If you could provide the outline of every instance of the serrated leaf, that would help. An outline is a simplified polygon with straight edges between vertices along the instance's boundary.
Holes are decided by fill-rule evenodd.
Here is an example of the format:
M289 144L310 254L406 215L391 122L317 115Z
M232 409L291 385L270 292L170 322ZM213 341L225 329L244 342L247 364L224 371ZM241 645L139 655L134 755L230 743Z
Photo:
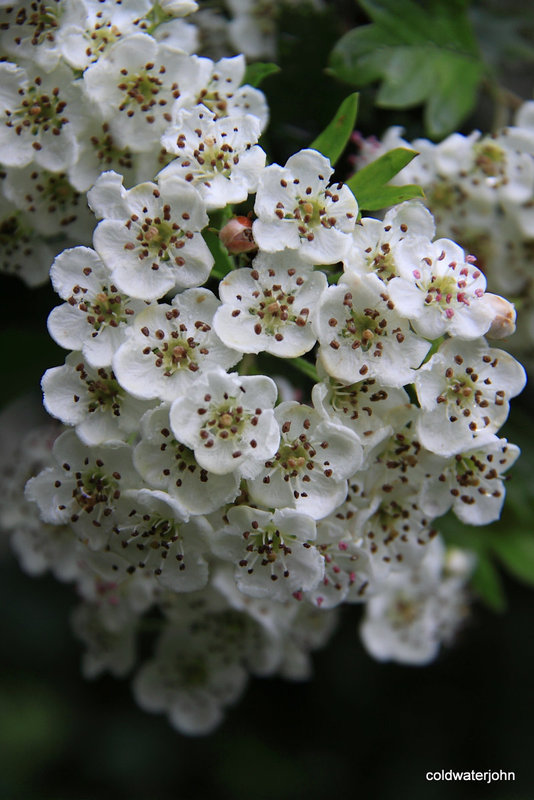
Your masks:
M257 62L247 65L242 83L254 87L258 87L265 78L280 71L280 67L274 63L264 62Z
M384 80L378 93L376 102L378 106L389 108L401 108L410 107L422 103L429 95L433 86L433 78L432 69L429 69L429 63L439 56L439 51L431 44L411 47L399 47L392 50L389 56L388 63L383 69Z
M467 3L463 0L429 0L423 3L412 0L358 0L373 22L345 34L332 51L330 58L330 71L340 79L358 86L382 80L377 99L378 106L389 108L403 108L425 103L425 123L428 135L439 139L457 128L475 105L477 90L485 69L467 13Z
M507 602L501 577L498 571L490 559L485 556L479 556L476 567L471 580L472 587L480 599L491 609L499 613L503 613L507 607Z
M339 40L330 54L329 65L329 72L344 81L362 86L379 79L383 72L384 60L388 61L390 56L390 48L399 44L395 36L388 39L387 35L375 25L371 24L356 28L348 32Z
M441 138L459 126L461 122L474 106L476 100L478 86L482 77L484 68L481 63L458 54L450 53L442 53L434 63L433 76L435 83L434 88L429 94L424 113L425 128L433 138Z
M318 151L328 158L333 165L335 164L345 149L355 126L358 107L358 101L359 97L358 93L353 93L342 102L334 117L327 127L319 135L312 143L309 147Z

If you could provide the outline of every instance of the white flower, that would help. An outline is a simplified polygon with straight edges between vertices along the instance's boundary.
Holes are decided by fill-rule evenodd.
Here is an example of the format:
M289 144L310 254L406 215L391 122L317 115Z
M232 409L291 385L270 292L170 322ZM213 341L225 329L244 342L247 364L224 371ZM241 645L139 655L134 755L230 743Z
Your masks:
M219 119L204 106L200 105L191 110L185 109L180 111L172 128L167 130L161 141L166 150L178 156L158 174L159 186L164 189L167 180L179 177L198 189L208 210L224 207L228 203L238 203L247 199L248 194L256 190L260 176L265 164L265 153L257 143L261 132L259 121L253 116L231 116Z
M505 497L505 489L502 476L514 463L521 453L517 446L495 436L483 434L475 440L476 446L453 457L444 464L440 474L424 481L420 497L420 503L423 509L435 516L440 516L452 507L457 517L467 524L476 525L489 524L499 518Z
M176 295L171 304L159 304L151 306L136 317L131 329L131 333L115 354L113 365L118 381L129 393L142 398L159 398L170 401L186 393L200 375L215 367L231 368L241 358L241 354L225 346L212 328L214 314L221 302L207 289L194 288Z
M293 508L316 519L324 518L338 505L344 501L347 491L347 478L358 469L362 461L362 448L356 435L348 429L325 420L316 410L290 401L279 404L275 412L282 434L280 445L272 457L266 460L261 471L254 479L248 481L248 490L253 501L269 507L282 507Z
M149 408L150 404L129 395L120 386L112 370L103 367L94 368L83 362L81 353L73 352L68 356L64 365L47 370L42 378L43 403L48 412L68 425L74 425L81 440L88 445L106 444L115 441L125 441L133 433L137 431L140 418Z
M131 448L121 442L113 446L90 448L82 444L73 431L67 430L56 440L53 450L54 459L57 465L47 468L29 481L26 487L26 497L38 504L43 521L53 524L63 524L70 523L80 539L87 539L91 548L98 549L104 545L114 523L113 512L122 490L134 488L140 484L131 460Z
M179 503L184 514L198 515L212 512L235 499L239 491L239 477L237 473L219 475L202 468L196 460L193 451L177 440L171 433L169 417L169 405L164 403L160 407L145 414L141 421L141 439L134 451L134 463L137 470L150 486L164 490Z
M371 576L378 581L386 580L391 572L395 572L418 564L424 556L429 543L434 539L438 532L431 527L432 518L419 506L416 492L410 483L405 484L401 481L384 492L367 492L364 473L349 480L349 492L346 502L336 510L335 515L346 527L348 535L354 543L369 555Z
M82 663L82 670L84 677L91 679L96 677L102 673L108 671L116 677L123 677L131 670L135 662L135 637L137 625L137 619L133 617L119 629L108 628L105 611L99 606L92 603L83 603L76 608L72 615L72 625L76 636L82 640L87 649L83 656Z
M314 264L332 264L344 258L351 242L351 234L354 229L358 212L358 205L350 189L341 183L328 186L333 170L328 159L314 150L308 149L291 156L284 167L274 164L266 168L260 178L254 210L258 217L253 226L254 237L260 248L269 252L276 252L285 248L298 249L304 259Z
M247 673L239 663L239 654L227 658L223 642L214 652L214 636L200 628L197 633L168 626L158 642L155 658L145 664L137 674L133 684L135 699L145 711L167 713L172 725L184 734L195 735L210 733L221 721L224 707L236 701L243 690L247 679Z
M46 72L54 70L62 56L65 36L71 28L82 29L86 22L86 10L83 0L56 0L45 5L37 4L32 0L18 0L14 2L4 0L0 14L0 44L2 51L13 57L33 62Z
M95 221L88 207L85 196L72 186L65 172L51 172L32 164L23 168L7 168L3 184L3 189L6 196L16 208L21 210L34 229L45 237L61 234L69 237L72 241L90 244Z
M418 201L408 201L392 208L386 214L383 221L371 218L362 218L355 227L352 239L352 244L344 259L344 271L350 274L361 275L372 271L385 282L398 273L396 251L399 242L414 236L421 236L433 239L435 227L431 213Z
M61 52L64 59L75 69L84 70L90 64L98 59L121 38L139 31L137 25L142 26L142 17L150 11L152 4L149 0L128 0L127 4L119 0L107 0L103 3L99 0L83 0L87 17L83 24L70 24L64 29L61 41Z
M77 158L76 132L83 125L84 113L80 87L74 83L71 70L62 63L50 73L38 74L36 70L28 67L28 71L10 62L2 62L0 66L0 108L3 118L0 128L0 146L2 153L2 161L6 166L22 167L34 162L45 169L59 171L68 168Z
M525 385L526 378L524 369L514 358L504 351L489 347L484 339L466 342L448 339L439 348L436 354L416 373L415 384L422 411L417 422L418 439L427 449L446 457L474 447L473 440L482 433L495 433L508 417L509 399L520 393Z
M305 597L320 609L328 609L336 607L342 603L359 603L366 602L368 597L373 591L374 573L370 556L360 543L353 539L344 521L340 520L335 513L318 523L315 546L324 559L325 574L317 588L305 593Z
M364 450L368 452L393 432L393 426L397 423L398 411L410 409L408 394L401 388L391 388L372 378L348 385L346 385L326 376L321 383L315 384L312 390L312 400L315 408L333 422L351 429L358 436Z
M208 583L208 565L204 555L209 549L206 537L212 528L203 517L198 516L189 522L184 522L183 510L178 502L164 492L141 489L124 492L117 503L114 515L114 525L108 542L102 550L88 555L88 562L102 577L120 583L133 577L148 584L140 593L146 592L150 597L158 587L175 592L189 592L203 589Z
M436 539L421 565L414 571L401 572L390 576L380 592L372 597L366 607L366 614L360 631L364 645L373 657L381 661L393 660L403 664L420 665L427 664L435 658L442 642L448 642L466 614L466 600L463 586L466 576L462 578L447 574L442 544Z
M194 451L196 460L201 467L220 475L237 472L246 477L252 477L260 471L265 460L273 456L277 449L280 435L273 409L277 394L276 386L272 380L265 376L240 377L234 374L227 374L220 370L213 370L200 377L186 395L175 400L171 406L170 417L171 428L176 438Z
M100 259L95 251L85 247L76 247L62 252L55 260L50 271L52 283L57 293L67 302L53 309L48 319L48 330L53 339L63 348L81 351L92 367L110 367L114 352L124 339L126 327L137 311L144 309L146 304L121 293L114 284L109 271Z
M317 341L310 324L320 296L327 284L324 273L314 272L309 264L301 260L295 251L284 251L276 254L260 253L253 262L253 269L245 268L230 272L219 285L219 293L223 304L217 312L214 319L215 330L226 344L242 352L268 352L280 357L290 358L299 356L311 349Z
M172 104L195 78L199 67L195 57L176 51L146 34L137 33L119 40L96 62L85 71L83 78L86 93L100 108L120 146L128 146L135 152L146 151L157 146L161 135L170 122Z
M109 122L103 122L97 114L89 120L86 128L78 134L77 138L79 150L77 160L68 170L69 181L79 192L87 192L94 184L102 172L106 170L113 170L123 175L127 184L131 185L143 179L150 179L153 175L147 175L139 179L137 168L139 161L139 154L132 152L130 148L119 146L111 133ZM153 172L157 171L155 164Z
M150 182L140 184L129 190L123 189L122 180L115 172L103 173L89 194L89 202L97 214L105 217L95 229L93 245L105 263L109 266L113 281L120 290L140 299L153 300L161 297L172 289L181 289L202 284L207 278L214 260L200 233L208 219L202 200L194 188L178 178L167 179L162 187Z
M339 381L349 384L367 378L375 378L386 385L398 388L413 381L415 372L430 347L429 343L414 334L410 329L409 324L397 311L382 281L374 274L359 276L344 275L345 283L329 287L322 295L315 320L316 332L320 343L319 360L329 375Z
M197 63L197 71L195 77L176 100L172 110L172 127L176 127L179 113L184 108L192 109L193 106L201 104L210 110L217 117L239 117L249 115L256 117L262 132L268 121L268 107L263 92L248 85L240 86L245 76L246 64L244 55L240 54L231 58L223 58L214 63L210 58L198 58Z
M439 239L432 243L423 237L412 237L401 242L396 250L397 275L388 284L388 293L395 304L397 311L410 319L416 332L430 339L435 339L446 333L464 339L474 339L486 333L491 323L492 316L487 304L483 302L486 280L481 271L466 261L464 251L455 243L447 239Z
M216 555L235 564L235 579L240 590L254 597L268 597L276 601L286 601L296 591L314 589L324 575L324 560L312 544L317 534L314 520L291 509L277 509L272 513L238 505L227 512L228 526L214 533L212 548Z
M15 209L4 197L0 197L0 272L7 274L12 274L18 276L30 287L41 285L48 280L49 267L53 260L55 252L55 248L47 243L34 229L23 213Z

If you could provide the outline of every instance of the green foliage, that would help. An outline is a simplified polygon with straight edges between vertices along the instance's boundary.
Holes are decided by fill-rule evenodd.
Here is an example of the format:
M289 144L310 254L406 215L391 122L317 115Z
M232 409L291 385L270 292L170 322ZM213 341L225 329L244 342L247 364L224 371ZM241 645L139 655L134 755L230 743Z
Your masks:
M249 85L257 88L265 78L280 71L280 67L274 63L262 62L255 62L247 66L243 80L243 85Z
M386 153L357 172L347 183L357 199L360 208L368 211L381 209L414 198L423 198L424 194L421 188L415 185L395 186L385 185L416 156L418 152L404 148L397 148Z
M329 159L333 166L342 154L350 138L355 126L357 114L359 97L358 93L353 93L346 98L341 104L332 120L328 125L311 144L310 148L317 150Z
M456 129L475 105L478 88L486 68L479 52L467 11L467 0L430 0L424 3L413 0L358 0L372 20L371 24L355 28L343 36L335 46L330 57L330 71L340 79L360 87L381 80L376 104L385 108L405 108L425 103L424 118L427 133L434 138L441 138Z
M479 554L476 568L472 578L472 586L475 592L484 603L495 612L502 613L507 609L507 601L499 572L490 558L484 554Z

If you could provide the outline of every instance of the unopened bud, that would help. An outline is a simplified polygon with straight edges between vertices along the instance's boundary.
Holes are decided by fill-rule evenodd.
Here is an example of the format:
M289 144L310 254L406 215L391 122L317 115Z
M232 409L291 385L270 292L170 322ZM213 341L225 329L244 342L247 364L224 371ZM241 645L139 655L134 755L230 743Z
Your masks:
M252 251L258 248L254 240L252 230L252 221L247 217L239 216L233 218L220 230L219 235L220 239L230 253L235 254Z
M514 333L516 328L516 311L513 303L498 295L490 293L484 293L484 301L493 316L493 320L489 329L486 334L487 337L495 339L502 339L506 338Z

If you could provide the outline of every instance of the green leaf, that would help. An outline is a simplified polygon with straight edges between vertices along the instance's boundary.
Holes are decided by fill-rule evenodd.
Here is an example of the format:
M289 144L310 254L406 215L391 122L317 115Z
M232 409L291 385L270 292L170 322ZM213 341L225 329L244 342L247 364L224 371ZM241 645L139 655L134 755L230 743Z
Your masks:
M502 613L506 610L507 602L501 577L498 571L490 559L485 556L479 556L475 570L471 581L474 591L487 606L498 613Z
M333 119L329 124L310 145L309 147L318 151L328 158L333 165L335 164L343 152L354 129L357 115L359 94L354 92L342 102Z
M424 197L423 189L416 185L395 186L385 185L416 156L418 152L405 148L397 148L386 153L357 172L347 183L358 201L360 209L373 210L381 209L409 199Z
M467 12L467 0L426 0L420 3L413 0L358 0L373 22L350 31L341 38L332 51L329 62L330 72L342 80L360 86L381 80L376 105L387 108L404 108L425 103L424 118L428 134L439 139L458 127L476 103L477 90L486 69L482 60Z
M379 210L391 206L413 199L422 199L425 197L424 192L418 185L409 184L401 187L393 186L385 186L368 192L364 191L356 195L359 204L359 208L369 211Z
M450 53L442 53L439 58L435 61L432 73L435 84L428 97L424 113L425 127L432 138L439 138L453 129L457 128L476 103L478 87L483 76L484 68L483 64L463 56Z
M432 44L409 47L399 47L392 50L386 64L383 68L384 80L378 93L376 101L377 105L387 108L406 108L422 103L428 97L432 87L433 78L432 69L428 68L429 64L436 56L438 52Z
M501 531L501 535L492 537L492 548L508 571L518 579L534 586L534 536L530 527L526 530Z
M329 63L329 72L344 81L364 86L380 78L383 70L384 58L389 59L388 47L394 47L397 43L396 37L389 38L376 25L366 25L351 30L338 41L330 56Z
M247 65L243 81L243 85L249 85L253 87L258 87L265 78L280 71L280 67L274 63L262 62L257 62Z

